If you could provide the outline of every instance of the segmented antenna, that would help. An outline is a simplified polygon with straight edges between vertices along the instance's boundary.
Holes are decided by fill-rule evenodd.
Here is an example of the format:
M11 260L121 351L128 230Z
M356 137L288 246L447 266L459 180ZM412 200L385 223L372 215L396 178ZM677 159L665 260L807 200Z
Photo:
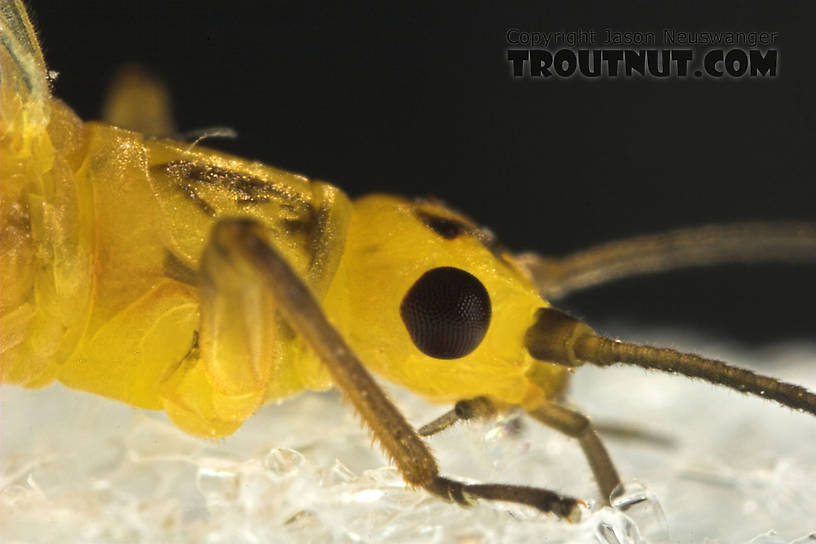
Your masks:
M599 336L585 336L575 340L574 351L577 358L600 367L606 367L618 364L626 364L701 379L713 384L722 385L741 392L776 401L780 404L816 415L816 395L801 386L791 384L716 360L674 350L630 343Z
M554 308L541 308L536 315L536 321L528 330L525 337L525 345L532 357L542 361L576 368L586 363L601 367L623 364L701 379L713 384L725 386L740 392L775 401L782 405L816 415L816 395L801 386L791 384L716 360L674 350L625 342L596 335L586 324Z

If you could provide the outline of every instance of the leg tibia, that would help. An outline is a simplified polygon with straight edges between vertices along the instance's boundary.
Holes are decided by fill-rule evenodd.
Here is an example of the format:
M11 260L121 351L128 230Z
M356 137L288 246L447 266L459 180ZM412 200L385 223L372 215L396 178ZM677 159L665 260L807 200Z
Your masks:
M604 445L587 416L553 402L544 402L534 408L527 407L529 415L548 426L578 440L595 478L605 504L609 504L611 495L615 488L620 485L621 481L616 469Z

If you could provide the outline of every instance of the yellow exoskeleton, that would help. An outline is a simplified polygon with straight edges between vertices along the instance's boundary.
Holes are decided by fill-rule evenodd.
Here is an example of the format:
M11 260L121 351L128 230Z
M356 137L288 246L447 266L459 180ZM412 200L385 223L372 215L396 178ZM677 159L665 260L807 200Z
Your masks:
M456 403L456 408L420 430L427 436L455 422L519 405L536 419L580 440L606 502L621 480L588 418L561 404L569 373L584 362L604 366L627 363L706 379L816 414L816 397L804 389L697 356L600 338L586 325L552 308L542 294L557 295L622 275L725 260L812 257L816 251L814 228L806 224L745 225L684 231L607 246L558 261L508 253L471 220L435 201L376 195L353 200L329 184L183 142L129 129L164 127L162 109L144 101L156 96L138 77L115 93L108 123L84 122L50 93L48 75L34 31L19 0L2 0L2 47L0 51L0 283L0 377L3 382L38 388L54 381L149 409L162 409L185 431L213 438L231 434L266 401L337 385L344 393L409 483L464 504L475 498L515 501L575 520L580 501L539 488L494 484L464 484L441 476L427 446L375 384L368 371L435 401Z

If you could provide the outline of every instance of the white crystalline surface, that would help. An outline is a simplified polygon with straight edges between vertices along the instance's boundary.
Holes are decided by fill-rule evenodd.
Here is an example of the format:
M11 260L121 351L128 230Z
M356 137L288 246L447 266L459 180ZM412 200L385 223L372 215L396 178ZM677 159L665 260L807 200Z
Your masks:
M335 394L305 394L279 405L268 405L233 436L217 442L195 439L175 429L163 416L57 386L34 392L7 386L0 388L0 539L5 543L100 543L177 542L232 543L280 542L557 543L716 542L770 544L816 542L807 535L816 531L816 418L698 382L631 369L580 369L573 383L571 398L598 422L625 423L670 436L676 444L669 447L609 437L606 442L627 485L627 511L599 507L591 475L576 443L523 417L457 427L429 440L446 475L472 479L541 485L589 500L582 523L570 524L522 507L484 502L466 510L405 487L395 470L388 467L347 405ZM816 348L812 345L780 344L755 353L672 332L635 338L724 358L816 389ZM404 391L391 392L412 423L422 425L448 408L429 404Z

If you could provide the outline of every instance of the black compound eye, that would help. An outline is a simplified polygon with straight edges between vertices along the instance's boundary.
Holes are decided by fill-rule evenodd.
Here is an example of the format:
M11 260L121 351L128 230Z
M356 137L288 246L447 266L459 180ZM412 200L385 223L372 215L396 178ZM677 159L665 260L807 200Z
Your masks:
M476 277L460 269L449 267L441 267L430 270L420 277L408 291L400 306L401 316L414 343L420 351L429 356L440 359L453 359L462 357L475 350L486 334L491 319L491 302L486 289Z

